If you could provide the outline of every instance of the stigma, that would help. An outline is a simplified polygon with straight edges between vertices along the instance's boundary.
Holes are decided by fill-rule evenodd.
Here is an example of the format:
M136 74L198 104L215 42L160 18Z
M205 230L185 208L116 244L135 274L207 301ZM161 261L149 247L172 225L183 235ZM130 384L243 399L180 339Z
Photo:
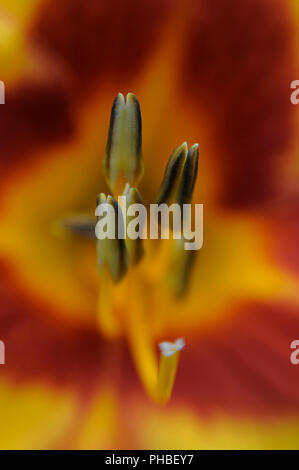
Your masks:
M160 350L163 356L168 357L176 353L184 348L185 344L184 338L180 338L173 342L164 341L166 342L161 342L159 345Z

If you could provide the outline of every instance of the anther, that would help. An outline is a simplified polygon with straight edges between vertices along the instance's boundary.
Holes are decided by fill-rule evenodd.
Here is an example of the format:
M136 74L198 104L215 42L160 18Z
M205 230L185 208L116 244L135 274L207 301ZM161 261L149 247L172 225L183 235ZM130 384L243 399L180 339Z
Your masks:
M197 175L198 163L198 144L193 145L188 151L187 143L185 141L181 146L177 147L172 154L168 162L158 196L157 204L168 203L166 204L177 203L181 205L191 203L192 196Z
M115 99L112 107L109 131L104 163L104 172L107 183L114 194L120 194L122 193L126 183L128 183L132 186L137 186L143 174L142 141L142 133L141 116L139 103L135 95L131 93L127 94L126 103L123 95L120 92Z
M136 265L140 261L144 254L143 241L142 242L144 228L146 224L146 211L144 205L143 200L139 192L136 188L132 188L129 184L127 184L123 193L126 199L126 208L127 212L126 223L126 231L127 235L126 240L126 244L129 256L129 261L130 265ZM137 222L138 226L136 228L136 217L135 217L137 210L139 214ZM144 211L140 215L140 210Z
M98 267L101 274L107 266L113 281L116 282L120 281L126 273L128 268L128 255L123 235L124 224L121 210L117 202L110 196L106 197L102 192L97 199L97 204L96 215L98 219L95 230L97 239L97 245Z
M192 199L198 168L198 157L199 153L198 148L198 144L194 144L189 150L185 162L180 182L178 188L177 198L177 202L181 205L186 204L190 204Z

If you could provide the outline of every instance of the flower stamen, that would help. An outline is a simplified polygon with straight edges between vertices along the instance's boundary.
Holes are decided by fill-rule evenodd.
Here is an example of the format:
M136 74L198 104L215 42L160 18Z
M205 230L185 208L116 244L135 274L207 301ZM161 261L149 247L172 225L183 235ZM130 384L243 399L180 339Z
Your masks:
M154 303L146 303L146 291L158 283L165 285L165 280L173 295L180 298L185 292L195 254L193 248L185 250L184 240L189 239L185 232L185 225L179 224L180 237L175 237L171 240L146 241L147 257L143 245L147 224L146 211L141 195L136 188L143 174L143 161L141 147L141 116L138 100L132 93L128 93L126 101L120 92L115 99L112 107L109 132L104 163L105 178L114 196L101 193L97 199L96 220L78 215L66 218L62 225L66 232L86 236L90 234L90 227L95 226L98 266L101 281L98 302L97 321L99 330L106 338L115 339L125 333L130 348L135 367L144 388L152 400L162 404L167 402L171 395L177 371L180 350L185 346L184 339L160 343L160 359L158 363L155 349L156 337L162 333L153 326L152 318ZM179 205L185 214L186 205L191 203L198 168L198 144L194 144L189 150L186 141L174 150L169 160L157 198L158 205ZM135 217L141 206L145 212L144 217ZM173 236L175 226L173 214L172 224ZM135 236L129 236L131 228ZM124 297L127 301L124 309ZM115 200L118 195L119 205ZM122 298L121 306L117 303ZM191 221L189 214L187 222ZM154 294L153 302L157 300ZM163 228L161 221L161 233Z
M115 195L122 193L127 182L132 186L137 186L143 174L142 142L141 125L141 115L138 100L134 94L128 93L126 103L123 95L120 92L115 99L112 107L109 132L104 162L104 172L108 186Z

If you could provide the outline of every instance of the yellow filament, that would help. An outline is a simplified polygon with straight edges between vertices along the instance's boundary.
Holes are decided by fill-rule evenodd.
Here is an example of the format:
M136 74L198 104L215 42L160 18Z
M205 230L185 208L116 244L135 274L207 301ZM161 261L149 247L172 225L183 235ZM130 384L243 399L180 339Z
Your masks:
M98 326L101 333L106 337L110 339L115 339L119 337L121 332L120 324L117 320L114 309L112 292L111 291L113 287L111 284L112 282L109 277L107 270L106 269L103 273L99 294L98 300L97 317Z
M149 332L150 331L145 313L144 302L137 284L137 275L133 280L129 273L128 277L130 278L129 287L129 297L130 301L129 310L129 317L127 323L127 331L129 344L137 372L144 387L150 397L154 399L155 391L155 384L157 377L157 363L154 350Z
M178 364L179 352L176 352L170 356L166 356L161 352L159 368L155 352L154 342L149 333L150 329L147 323L144 302L140 288L138 288L138 276L134 276L130 283L129 295L131 300L130 307L130 317L127 324L127 330L129 344L137 372L145 390L153 401L163 404L167 402L171 395L175 379Z
M157 401L162 403L166 403L169 399L171 395L176 375L178 363L179 356L179 352L175 352L175 353L169 356L165 356L162 352L160 358L159 371L158 375L157 388Z
M145 390L151 399L158 403L164 404L170 399L178 365L179 352L174 352L171 356L166 356L161 352L159 366L157 361L153 339L150 334L150 330L147 313L145 307L141 286L138 280L138 268L135 268L134 277L130 272L124 287L130 300L129 311L129 316L127 319L127 332L128 340L131 351L137 372ZM97 318L99 329L104 336L110 339L115 339L119 337L122 330L121 319L116 316L115 307L113 300L117 295L117 288L112 282L107 271L104 271L99 295L98 312Z

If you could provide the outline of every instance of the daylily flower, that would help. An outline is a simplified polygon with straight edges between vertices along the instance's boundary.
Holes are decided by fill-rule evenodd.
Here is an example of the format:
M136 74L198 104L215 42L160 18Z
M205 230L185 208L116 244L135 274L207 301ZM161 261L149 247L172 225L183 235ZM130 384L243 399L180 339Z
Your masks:
M6 84L6 104L0 106L1 153L0 228L1 284L0 338L5 344L6 365L0 365L0 448L80 448L298 448L299 414L299 371L290 361L290 343L299 336L298 299L298 172L296 128L299 108L290 103L290 83L298 77L297 40L298 6L291 0L140 1L26 0L0 0L0 79ZM199 142L198 180L194 187L193 202L204 204L204 247L187 261L179 246L170 250L166 239L161 248L145 246L139 263L129 267L122 281L107 289L98 270L96 243L83 228L94 214L97 194L110 194L120 182L137 186L145 202L156 199L170 154L183 142ZM111 105L116 94L131 92L138 96L142 113L142 150L145 167L144 178L138 183L142 168L133 164L128 174L123 169L108 188L102 175ZM159 343L163 358L176 357L185 339L170 400L164 405L151 400L145 390L155 379ZM129 156L110 153L120 169ZM117 322L104 312L112 304ZM127 275L133 294L128 293Z

